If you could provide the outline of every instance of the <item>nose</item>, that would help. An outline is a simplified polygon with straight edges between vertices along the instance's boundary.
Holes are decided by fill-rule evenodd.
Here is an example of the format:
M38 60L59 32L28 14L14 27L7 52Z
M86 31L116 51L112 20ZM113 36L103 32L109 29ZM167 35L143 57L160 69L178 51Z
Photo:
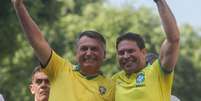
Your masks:
M41 84L42 86L47 84L46 83L44 80L43 80Z
M44 81L40 84L40 85L41 88L45 89L49 88L49 83Z
M91 55L92 52L91 49L89 49L86 51L86 55Z
M128 52L125 51L123 55L123 58L128 58L129 56Z

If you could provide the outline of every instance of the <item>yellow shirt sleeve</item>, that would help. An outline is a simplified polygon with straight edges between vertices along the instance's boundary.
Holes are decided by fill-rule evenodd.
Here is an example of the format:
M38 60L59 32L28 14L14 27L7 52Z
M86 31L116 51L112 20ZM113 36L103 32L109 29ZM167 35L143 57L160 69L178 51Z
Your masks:
M48 79L51 81L55 81L53 80L57 79L58 76L60 72L66 71L66 70L68 71L72 68L68 68L73 66L72 65L67 59L67 61L63 60L65 59L63 58L58 55L53 51L52 52L48 65L44 68L44 72L48 75ZM65 66L66 65L68 66Z

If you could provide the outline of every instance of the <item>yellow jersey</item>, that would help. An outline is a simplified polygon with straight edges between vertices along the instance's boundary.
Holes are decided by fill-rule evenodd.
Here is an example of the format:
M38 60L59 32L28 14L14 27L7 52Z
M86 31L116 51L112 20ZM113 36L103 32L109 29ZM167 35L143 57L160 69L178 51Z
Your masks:
M59 56L53 51L49 62L43 71L48 75L48 79L50 80L50 90L49 101L114 101L114 91L115 87L113 81L105 78L103 75L98 75L97 77L91 78L87 78L81 74L80 73L75 67L75 66L71 64L68 60L65 60Z
M169 73L166 73L162 71L159 60L157 60L151 65L149 65L142 70L140 72L131 74L131 76L129 77L127 77L125 72L123 71L121 71L113 76L113 79L116 83L115 101L170 101L171 91L172 84L173 80L173 72Z

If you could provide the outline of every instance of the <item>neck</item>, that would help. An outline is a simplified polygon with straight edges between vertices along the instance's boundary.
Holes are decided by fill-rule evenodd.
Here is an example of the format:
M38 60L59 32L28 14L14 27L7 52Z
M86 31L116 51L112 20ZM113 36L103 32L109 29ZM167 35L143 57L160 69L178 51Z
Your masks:
M138 74L136 73L138 73L146 67L144 65L142 68L138 68L137 70L130 71L132 70L126 71L124 72L126 72L126 76L129 77L134 73Z
M85 76L90 77L99 75L99 72L98 71L94 69L90 69L80 68L80 73Z
M38 99L35 97L34 101L48 101L48 97L47 99Z

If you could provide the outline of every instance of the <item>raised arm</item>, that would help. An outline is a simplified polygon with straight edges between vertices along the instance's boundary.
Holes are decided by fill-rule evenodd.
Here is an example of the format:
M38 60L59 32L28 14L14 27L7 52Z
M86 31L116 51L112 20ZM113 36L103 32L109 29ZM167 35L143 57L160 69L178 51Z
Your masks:
M25 32L25 34L29 42L33 48L36 55L42 64L43 65L45 65L48 61L48 60L50 57L51 53L51 49L49 45L43 36L40 30L36 24L32 19L29 14L24 4L23 5L23 0L12 0L12 2L18 17L21 23L21 25Z
M160 54L160 58L161 64L164 70L169 72L173 70L174 69L178 59L179 51L179 39L180 41L179 30L176 21L173 14L172 13L166 1L167 0L154 0L156 3L163 26L164 30L166 34L166 38L161 47Z

